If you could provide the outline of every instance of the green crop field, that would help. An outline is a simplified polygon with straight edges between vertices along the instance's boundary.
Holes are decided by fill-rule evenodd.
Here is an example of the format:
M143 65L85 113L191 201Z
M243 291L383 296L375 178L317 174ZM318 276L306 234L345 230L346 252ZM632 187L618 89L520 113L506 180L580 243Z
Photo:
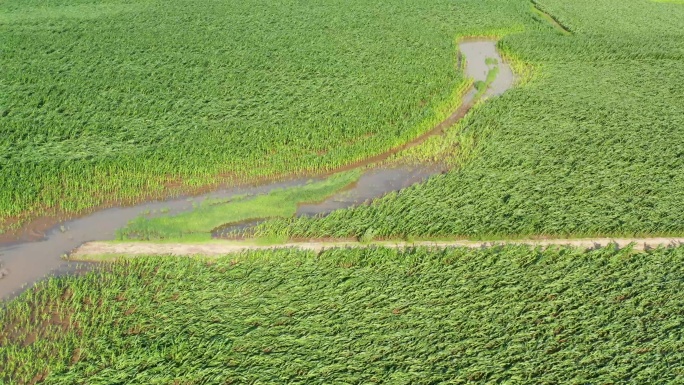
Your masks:
M565 1L545 0L537 2L573 33L569 35L536 30L504 37L499 44L533 67L533 79L473 112L457 129L461 131L455 139L476 143L472 155L464 167L360 208L339 211L322 220L300 219L278 220L262 225L257 234L278 234L295 237L358 237L370 231L380 237L420 236L502 237L534 235L572 236L684 234L684 172L684 87L684 7L647 1Z
M0 233L5 237L33 220L42 225L106 206L124 205L232 185L318 175L314 182L259 195L207 201L192 211L173 216L144 214L117 232L120 239L206 241L213 230L235 222L265 219L242 235L255 237L244 245L287 240L386 239L496 239L594 236L684 236L684 9L681 0L283 0L0 0ZM143 257L104 262L84 273L32 282L63 261L42 250L71 248L83 240L113 236L107 229L134 217L137 207L111 211L78 226L63 223L42 248L1 244L0 293L23 292L0 305L0 384L167 384L364 383L421 384L451 383L560 384L684 383L684 246L642 251L609 247L595 250L501 246L478 249L380 248L330 249L317 253L287 249L254 251L217 258ZM316 217L294 217L299 204L324 199L366 177L365 168L398 165L449 171L359 206ZM443 134L413 141L452 115L471 86L479 96L510 66L518 77L513 87L500 96L481 101ZM486 79L467 79L459 42L471 36L494 40L502 61L488 57ZM41 235L31 227L26 237Z
M328 170L395 147L436 125L458 102L466 82L456 67L456 38L461 35L502 34L523 30L529 16L525 2L422 0L370 4L366 1L286 1L275 4L258 0L239 1L69 0L8 0L0 3L0 200L0 228L5 230L38 215L74 213L99 205L167 195L207 185L303 171Z
M0 313L0 379L18 385L43 376L45 384L92 384L133 383L157 384L296 383L390 383L394 384L475 383L547 384L556 383L676 383L684 380L684 341L680 330L684 327L684 247L639 253L609 248L586 252L570 249L535 250L523 246L477 250L462 249L397 251L389 249L329 250L319 255L289 250L255 253L209 260L178 258L143 258L111 265L79 277L49 279L10 303Z
M501 51L532 72L529 81L477 110L456 128L455 140L423 146L417 158L447 161L455 157L467 167L366 208L337 213L325 221L274 222L261 231L306 236L357 236L372 228L381 236L497 236L535 234L682 234L684 225L678 209L684 201L682 185L684 92L678 85L684 81L683 6L651 1L468 0L427 2L419 0L373 4L363 1L291 1L275 5L258 1L166 1L9 0L0 5L0 231L6 231L40 215L68 215L98 206L176 194L208 186L300 172L328 170L380 153L427 131L452 110L467 83L456 65L456 40L463 36L497 36Z

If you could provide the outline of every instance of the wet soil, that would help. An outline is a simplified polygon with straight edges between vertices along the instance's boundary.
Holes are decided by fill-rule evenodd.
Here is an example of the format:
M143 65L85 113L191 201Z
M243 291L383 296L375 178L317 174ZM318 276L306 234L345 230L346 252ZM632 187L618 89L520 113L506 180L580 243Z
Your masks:
M369 166L383 161L403 150L418 145L431 136L438 135L465 115L475 102L476 90L470 90L464 97L461 106L450 116L432 130L403 145L389 151L314 177L301 177L285 181L267 183L257 186L241 186L222 189L193 198L176 198L163 201L152 201L126 207L113 207L94 212L81 218L66 221L48 229L38 241L0 242L0 258L4 263L7 275L0 279L0 298L10 298L47 275L66 274L82 269L83 265L78 265L60 258L85 242L115 239L117 230L142 213L150 215L171 215L192 210L194 205L208 199L225 199L238 195L254 195L267 193L275 189L304 185L309 180L321 180L333 173ZM355 186L320 203L300 205L297 215L312 215L326 213L336 209L356 205L422 181L433 175L445 171L442 167L430 165L418 167L379 167L367 170ZM490 40L471 40L460 43L460 57L466 60L465 73L476 80L484 81L493 64L487 64L486 58L496 59L500 73L483 96L499 96L513 85L514 77L509 67L505 64L496 50L495 42ZM41 235L39 230L37 234L29 234L34 239Z
M61 258L75 248L84 243L99 240L111 240L116 238L116 231L141 214L147 213L151 217L159 215L172 215L192 210L196 204L200 204L206 199L225 199L244 194L263 194L275 189L303 185L310 179L299 179L255 187L239 187L217 191L200 197L192 198L182 198L164 201L148 202L134 206L109 208L78 219L67 221L49 230L43 239L30 242L19 242L0 245L0 257L8 273L0 282L0 298L8 297L47 275L64 274L78 268L73 264L65 261Z

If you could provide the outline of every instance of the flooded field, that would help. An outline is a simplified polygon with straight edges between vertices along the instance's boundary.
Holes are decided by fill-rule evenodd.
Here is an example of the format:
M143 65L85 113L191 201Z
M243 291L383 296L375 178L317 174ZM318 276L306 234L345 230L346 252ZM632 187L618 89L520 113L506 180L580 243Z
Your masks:
M65 274L82 269L82 265L65 261L62 257L85 242L114 239L117 230L141 214L158 215L172 215L192 210L194 206L208 199L223 199L235 196L264 194L277 189L303 185L313 178L301 179L272 183L257 186L229 188L192 198L183 198L164 201L149 202L129 207L120 207L105 209L84 217L64 222L48 231L42 240L31 242L19 242L0 244L0 259L3 263L3 276L0 280L0 298L9 298L48 274ZM354 206L425 180L431 176L444 172L446 168L436 165L426 165L417 167L380 167L368 169L355 184L322 202L300 205L296 215L308 215L325 214L337 209ZM504 62L496 50L495 42L487 40L468 40L459 44L460 50L466 61L466 75L477 81L484 81L494 66L498 67L498 74L483 94L484 97L501 95L514 84L514 74ZM464 98L462 104L452 115L433 130L402 148L418 144L431 135L437 135L464 116L475 101L477 91L473 89ZM254 222L228 225L217 230L214 235L218 237L235 230L253 225L258 222ZM356 166L363 167L382 159L385 153Z
M310 216L327 214L335 210L359 205L393 191L397 191L428 179L429 177L446 171L445 167L438 165L426 165L417 167L407 166L396 166L371 168L362 174L358 181L321 202L315 202L300 204L296 212L296 216ZM229 223L212 231L212 238L234 238L237 233L257 225L265 219L256 219L233 223Z

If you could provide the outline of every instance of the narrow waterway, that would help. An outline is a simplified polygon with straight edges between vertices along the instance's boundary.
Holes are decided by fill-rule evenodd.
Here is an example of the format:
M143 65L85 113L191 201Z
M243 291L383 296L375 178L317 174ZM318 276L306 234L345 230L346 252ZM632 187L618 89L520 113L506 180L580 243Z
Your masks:
M194 209L193 205L208 199L225 198L244 194L255 195L267 193L275 189L304 185L308 180L320 178L305 178L250 187L239 187L220 190L194 198L171 199L166 201L147 202L133 206L111 208L99 211L84 217L64 222L47 232L44 239L38 241L0 244L0 258L7 273L0 281L0 299L10 298L46 276L71 272L78 270L80 265L64 261L61 257L85 242L114 239L117 230L141 214L149 212L151 216L158 215L171 215ZM380 167L367 169L356 184L320 203L300 206L297 215L313 215L359 204L422 181L433 175L445 171L442 167L431 165L416 167ZM500 95L514 85L514 74L498 53L493 40L468 40L459 44L460 53L466 58L465 73L476 81L485 81L490 70L498 65L498 74L485 93L485 97ZM465 95L461 107L433 131L401 149L420 144L428 135L436 135L462 117L473 104L476 93L474 89ZM358 167L366 167L367 162ZM397 153L396 148L390 152Z

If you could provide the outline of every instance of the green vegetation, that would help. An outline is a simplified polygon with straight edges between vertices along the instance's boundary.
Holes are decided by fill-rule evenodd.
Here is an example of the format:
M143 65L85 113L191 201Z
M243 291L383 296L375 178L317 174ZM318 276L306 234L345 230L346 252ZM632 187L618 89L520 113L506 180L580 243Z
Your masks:
M539 2L535 0L531 0L532 5L531 7L531 11L536 18L541 22L548 23L554 27L557 31L564 35L569 35L572 33L556 19L546 12L543 7Z
M543 251L520 246L474 250L463 249L398 251L390 249L330 250L318 255L290 250L244 254L210 260L183 258L142 258L109 265L80 277L52 278L8 303L0 313L0 379L20 385L45 376L44 384L179 383L390 383L394 384L465 383L674 383L684 377L684 347L680 332L684 324L684 248L660 249L642 253L608 248L587 252L562 248Z
M370 206L338 211L322 219L278 219L260 225L257 235L276 234L295 237L360 237L371 227L377 237L451 237L494 238L537 235L568 236L684 234L684 222L681 208L684 197L684 89L677 85L684 84L684 7L668 7L648 1L575 1L545 0L540 2L552 15L573 31L572 36L564 36L541 24L539 29L504 37L499 44L505 53L513 53L520 61L534 64L535 71L532 80L477 108L444 139L451 143L465 143L469 153L459 169L375 201ZM450 156L455 150L434 141L429 146Z
M275 190L265 195L251 196L241 196L223 200L206 200L192 211L171 216L165 215L151 218L144 215L140 216L118 232L118 239L161 240L207 240L211 238L211 231L225 224L265 218L280 217L291 217L295 215L299 204L319 202L358 180L361 172L357 170L334 175L322 181L310 182L305 185Z
M168 195L201 186L296 172L328 170L385 151L429 130L456 107L466 82L455 68L456 38L460 35L501 35L525 29L527 7L515 2L464 0L456 6L451 0L371 3L363 0L287 1L275 4L258 1L171 0L8 0L0 3L0 220L0 231L13 227L28 218L47 213L72 213L113 201L127 202L145 197Z
M362 236L371 227L378 236L454 236L682 234L684 227L679 208L684 201L683 88L676 86L684 81L684 8L644 0L632 1L489 0L384 2L348 1L288 2L273 6L257 2L169 1L8 0L0 4L0 87L0 231L15 227L28 218L45 213L76 212L111 201L131 201L147 196L162 196L202 186L302 171L330 170L399 145L432 127L453 109L467 83L455 67L456 40L464 36L497 36L506 59L535 74L519 87L475 110L442 138L434 138L398 158L413 161L437 160L459 167L454 172L357 210L341 211L323 220L277 220L262 226L261 235L279 233L294 236ZM568 28L573 34L558 34L558 26Z
M476 100L480 98L487 90L491 84L496 78L498 74L499 70L499 66L494 66L490 68L484 81L476 81L474 86L477 91L477 93L474 99Z
M505 59L519 72L518 87L478 105L450 130L388 161L445 161L453 170L371 203L318 218L292 218L298 203L323 199L359 178L359 170L262 196L208 202L189 214L135 220L119 234L122 239L208 239L208 232L222 224L268 217L253 233L268 240L292 237L356 237L363 243L385 238L684 234L684 87L684 8L648 0L465 0L407 1L324 0L271 2L195 0L5 0L0 11L0 233L40 214L74 213L103 204L167 195L202 187L285 174L328 171L396 147L430 129L451 113L469 84L456 66L456 41L464 36L494 36ZM128 383L470 383L671 383L684 381L684 296L684 246L640 252L607 248L585 252L568 248L534 249L512 246L483 249L333 249L317 254L294 250L260 251L219 258L139 258L104 264L86 275L47 279L0 308L0 383L93 384ZM493 66L486 81L475 85L481 94L499 69Z

